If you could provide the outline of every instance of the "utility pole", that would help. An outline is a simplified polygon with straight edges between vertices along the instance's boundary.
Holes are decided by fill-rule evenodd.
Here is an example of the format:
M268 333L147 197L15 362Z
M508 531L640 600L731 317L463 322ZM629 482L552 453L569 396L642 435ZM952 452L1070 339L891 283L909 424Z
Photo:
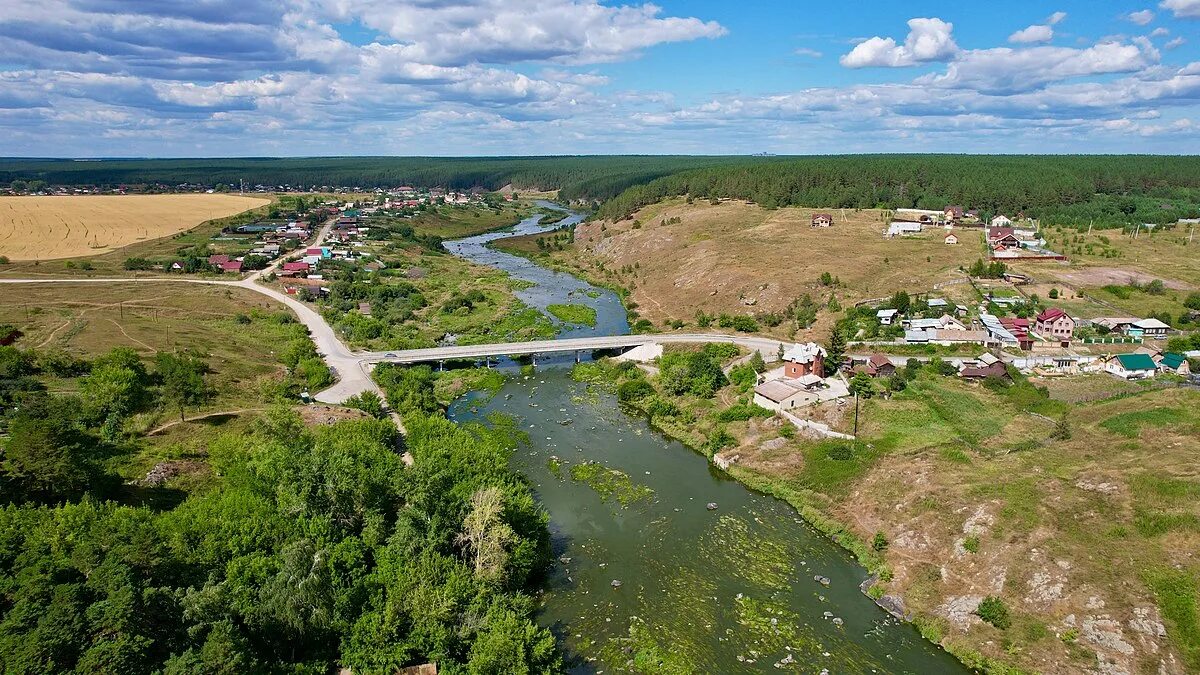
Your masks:
M857 391L855 393L855 407L854 430L854 437L857 441L858 430L859 410L859 395Z

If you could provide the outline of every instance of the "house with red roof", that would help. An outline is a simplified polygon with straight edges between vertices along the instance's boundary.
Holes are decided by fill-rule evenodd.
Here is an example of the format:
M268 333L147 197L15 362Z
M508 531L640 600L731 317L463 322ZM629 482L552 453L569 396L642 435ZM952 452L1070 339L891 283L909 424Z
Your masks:
M220 263L219 268L222 273L231 272L239 275L242 271L242 261L231 260Z
M209 255L207 260L208 264L217 267L230 261L231 257L229 255L219 254Z
M1010 227L991 227L988 233L988 244L993 248L1003 247L1008 248L1020 246L1020 240L1015 236L1014 228Z
M831 227L833 224L833 215L826 213L814 213L811 218L811 227Z
M312 267L306 262L297 261L295 262L285 262L282 267L285 272L308 272Z
M1042 337L1048 340L1060 342L1064 346L1068 346L1073 334L1076 324L1074 320L1062 310L1058 308L1047 308L1036 316L1034 329Z

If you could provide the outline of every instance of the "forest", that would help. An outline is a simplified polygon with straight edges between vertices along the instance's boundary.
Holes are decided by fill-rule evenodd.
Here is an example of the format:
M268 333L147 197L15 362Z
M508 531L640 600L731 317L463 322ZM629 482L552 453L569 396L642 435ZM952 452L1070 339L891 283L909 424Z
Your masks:
M442 673L538 673L558 671L560 660L552 634L533 623L534 597L551 556L546 518L525 481L508 469L508 454L520 439L512 426L455 425L432 399L431 377L386 382L409 431L403 439L378 405L362 405L376 415L309 428L289 404L275 405L243 433L225 432L208 445L206 461L214 477L188 489L125 483L112 467L139 440L122 431L121 418L157 406L182 409L204 396L204 362L195 356L163 354L148 368L128 349L119 349L88 362L6 345L0 349L4 438L0 464L0 669L7 673L327 673L348 666L356 673L393 673L405 666L435 661ZM77 394L48 392L43 379L80 377ZM403 450L416 459L406 468Z
M1062 225L1115 227L1135 223L1172 223L1180 218L1200 216L1200 158L1149 156L980 156L958 155L880 155L789 158L772 158L678 172L630 188L600 206L598 218L623 219L640 208L668 197L687 195L696 199L735 198L754 202L764 207L803 206L834 208L913 208L940 209L953 203L984 214L1026 215Z
M952 203L987 214L1026 215L1064 225L1113 227L1136 223L1170 223L1180 218L1200 216L1200 158L1180 156L1121 156L1071 155L1051 156L914 154L783 157L705 156L591 156L452 158L357 157L122 160L0 159L0 186L20 181L65 185L179 184L236 185L242 179L249 185L306 187L334 186L372 188L404 185L493 190L512 185L517 190L559 190L560 199L601 205L600 218L624 218L641 207L671 196L747 199L765 207L802 206L833 208L941 208Z
M564 156L556 157L425 158L415 157L235 158L227 159L134 159L77 161L68 159L0 159L0 185L9 186L13 181L42 182L52 186L77 185L112 187L127 184L163 184L238 185L242 179L249 185L312 187L328 186L372 188L406 185L464 190L474 188L493 190L512 184L516 189L561 190L564 199L605 200L633 185L644 183L680 170L744 160L736 157L669 156Z

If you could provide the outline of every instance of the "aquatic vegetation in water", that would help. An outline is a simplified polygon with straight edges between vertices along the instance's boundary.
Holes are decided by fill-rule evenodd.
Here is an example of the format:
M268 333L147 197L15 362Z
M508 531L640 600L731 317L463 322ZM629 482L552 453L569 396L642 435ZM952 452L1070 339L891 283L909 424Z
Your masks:
M653 499L654 491L650 487L634 483L629 475L619 470L608 468L598 462L591 461L571 466L570 473L572 480L586 484L600 495L604 501L613 498L624 507L634 503Z
M551 456L547 461L547 465L552 474L559 479L563 479L562 468L564 463L558 456Z
M597 313L595 309L586 305L568 304L548 304L546 310L554 317L566 323L595 327L597 320Z

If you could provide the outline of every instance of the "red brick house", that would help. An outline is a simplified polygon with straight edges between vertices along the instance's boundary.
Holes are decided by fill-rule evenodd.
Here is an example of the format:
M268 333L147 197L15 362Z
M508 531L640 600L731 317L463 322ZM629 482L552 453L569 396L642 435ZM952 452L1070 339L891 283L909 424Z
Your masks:
M826 213L816 213L812 215L811 222L811 227L830 227L833 223L833 215Z
M797 344L783 354L784 368L784 376L793 379L802 377L806 375L814 375L821 378L825 378L823 360L827 354L825 350L815 343L810 342L803 344Z
M1049 308L1036 315L1035 331L1045 339L1057 341L1067 346L1073 334L1076 322L1062 310L1057 308Z

